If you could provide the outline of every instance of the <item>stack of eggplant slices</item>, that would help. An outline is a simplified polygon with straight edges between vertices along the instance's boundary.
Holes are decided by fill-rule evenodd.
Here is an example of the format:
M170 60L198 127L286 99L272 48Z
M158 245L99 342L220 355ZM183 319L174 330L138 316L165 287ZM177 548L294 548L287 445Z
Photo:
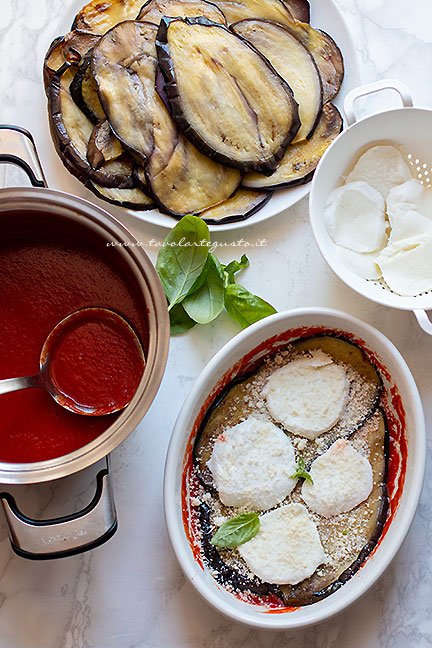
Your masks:
M157 209L176 218L195 213L211 224L245 219L263 207L276 189L308 183L323 153L342 129L342 118L331 102L340 89L344 71L342 53L329 35L310 26L308 0L218 0L149 0L143 7L142 0L93 0L77 14L71 32L53 41L44 61L44 76L52 134L58 153L67 169L99 197L117 205L136 210Z

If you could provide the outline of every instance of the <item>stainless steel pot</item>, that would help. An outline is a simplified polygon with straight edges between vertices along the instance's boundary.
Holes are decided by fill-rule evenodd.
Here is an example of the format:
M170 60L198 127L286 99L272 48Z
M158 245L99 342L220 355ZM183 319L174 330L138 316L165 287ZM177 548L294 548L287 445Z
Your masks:
M146 413L158 390L165 368L169 344L169 319L164 292L151 262L133 235L116 219L104 210L85 200L65 193L48 189L32 136L26 131L14 126L0 126L0 163L13 163L25 170L33 186L29 188L0 189L0 231L6 213L17 212L17 220L21 211L32 212L36 219L41 212L53 214L62 222L66 221L89 230L105 243L117 243L116 252L133 277L136 288L146 307L149 332L145 371L137 391L131 402L108 429L89 444L72 453L44 462L21 464L0 462L0 482L7 484L23 484L44 482L69 475L85 468L106 457L108 467L97 474L96 494L90 505L78 513L53 520L38 521L26 517L18 509L13 497L7 493L0 494L9 529L11 544L15 552L27 558L40 559L67 556L90 549L101 544L112 536L118 526L109 473L109 455L135 428Z

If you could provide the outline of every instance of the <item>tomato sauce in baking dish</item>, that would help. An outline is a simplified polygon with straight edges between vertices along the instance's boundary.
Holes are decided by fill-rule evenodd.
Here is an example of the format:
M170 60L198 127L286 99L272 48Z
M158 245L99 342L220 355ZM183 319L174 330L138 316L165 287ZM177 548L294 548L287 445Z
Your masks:
M0 246L0 379L30 375L39 372L39 359L43 343L52 329L63 319L74 311L95 306L110 309L122 316L136 332L146 353L148 331L145 307L134 290L134 283L120 254L85 227L52 220L49 215L17 213L3 214L2 235ZM99 417L74 414L59 406L44 390L34 388L0 395L0 462L25 463L49 460L74 451L95 439L115 421L116 414ZM119 367L120 372L126 370L123 362ZM105 365L102 357L100 369Z
M182 480L182 511L184 528L196 561L213 576L219 585L244 602L261 606L264 612L288 612L326 597L340 587L360 569L382 540L397 510L405 477L407 453L404 410L397 390L387 370L363 342L344 332L314 327L305 327L286 332L262 343L225 374L209 395L196 420L185 453ZM249 511L259 513L259 531L238 543L215 546L213 542L222 525ZM284 400L287 384L295 393L300 375L303 392L315 381L320 392L311 404L298 400L292 411ZM314 409L328 416L333 406L333 415L320 428L314 429ZM262 445L256 433L268 439L268 449ZM265 466L262 457L267 455L272 467ZM299 457L302 463L298 479Z

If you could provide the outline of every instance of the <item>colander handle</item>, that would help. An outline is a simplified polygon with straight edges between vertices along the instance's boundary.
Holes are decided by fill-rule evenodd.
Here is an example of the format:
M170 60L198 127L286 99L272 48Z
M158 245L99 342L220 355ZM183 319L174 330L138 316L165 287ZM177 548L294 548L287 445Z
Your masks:
M427 312L423 310L421 310L417 309L413 311L417 319L419 325L422 329L425 332L430 335L432 335L432 323L429 318Z
M388 79L386 80L379 80L352 90L346 96L343 109L345 114L347 126L350 126L356 122L356 117L354 109L354 103L358 98L381 91L391 89L395 90L400 96L404 107L413 107L413 101L410 93L406 86L401 81Z

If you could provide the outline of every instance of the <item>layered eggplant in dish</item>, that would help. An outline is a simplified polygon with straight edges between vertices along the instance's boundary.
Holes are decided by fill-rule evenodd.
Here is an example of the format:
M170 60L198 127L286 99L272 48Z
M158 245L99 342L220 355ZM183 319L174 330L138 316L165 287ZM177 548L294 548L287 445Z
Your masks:
M403 481L403 413L394 387L388 390L382 378L388 372L368 353L350 338L331 333L302 337L269 353L253 370L225 382L203 409L193 430L184 461L182 500L184 526L196 559L221 586L242 600L269 608L290 609L313 603L333 593L355 574L375 548L397 506L398 491ZM226 529L233 541L218 541ZM247 527L253 523L255 530L248 534Z
M101 199L135 210L157 209L176 218L192 213L213 224L244 219L262 209L276 189L308 183L322 154L342 129L342 120L331 100L338 94L344 75L343 55L331 37L310 25L308 0L219 0L213 3L202 0L116 0L93 0L79 12L69 33L54 40L45 57L44 76L53 141L65 167Z

